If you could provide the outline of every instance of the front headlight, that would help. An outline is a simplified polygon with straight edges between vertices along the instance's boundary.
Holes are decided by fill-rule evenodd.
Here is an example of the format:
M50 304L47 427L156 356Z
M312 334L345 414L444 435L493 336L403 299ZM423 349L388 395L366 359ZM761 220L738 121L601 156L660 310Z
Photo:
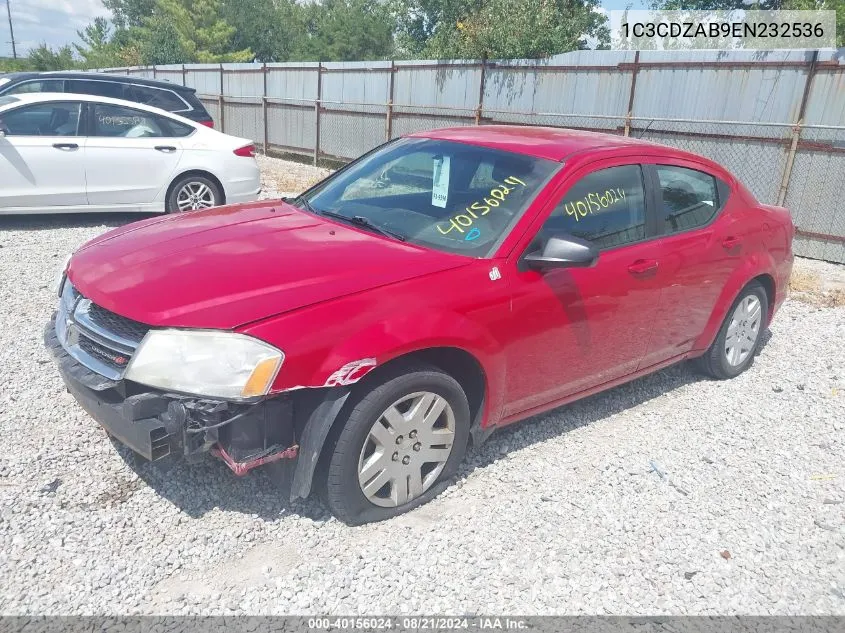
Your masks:
M228 332L179 330L152 330L147 333L133 357L125 375L126 379L157 388L219 398L236 400L265 395L269 390L284 360L284 353L268 344L246 335Z

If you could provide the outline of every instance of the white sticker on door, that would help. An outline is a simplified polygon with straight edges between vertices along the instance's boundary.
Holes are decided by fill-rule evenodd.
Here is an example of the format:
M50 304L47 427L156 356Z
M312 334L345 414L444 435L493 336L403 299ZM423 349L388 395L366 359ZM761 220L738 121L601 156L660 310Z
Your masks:
M450 160L450 156L436 156L433 160L433 179L432 196L431 205L441 208L445 208L447 204L449 186Z

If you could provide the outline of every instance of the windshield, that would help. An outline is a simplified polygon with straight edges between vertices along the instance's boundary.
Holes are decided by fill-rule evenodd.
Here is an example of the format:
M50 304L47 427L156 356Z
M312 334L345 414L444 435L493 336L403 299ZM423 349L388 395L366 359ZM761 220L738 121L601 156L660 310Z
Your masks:
M428 139L401 139L366 156L297 199L303 207L315 213L321 213L410 242L449 252L477 256L489 255L505 236L559 165L551 161L473 145Z

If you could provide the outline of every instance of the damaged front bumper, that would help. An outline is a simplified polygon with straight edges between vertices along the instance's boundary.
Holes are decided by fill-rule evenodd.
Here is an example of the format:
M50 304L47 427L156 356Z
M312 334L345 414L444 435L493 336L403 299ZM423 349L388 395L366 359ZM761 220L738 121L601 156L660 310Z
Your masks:
M68 353L59 340L54 317L44 330L44 343L55 357L59 371L68 390L82 407L111 435L151 462L172 455L180 455L190 460L208 452L220 457L235 474L243 475L253 468L282 459L295 459L298 455L297 437L302 429L298 430L294 414L294 397L285 394L248 404L168 393L124 380L108 378L89 369Z

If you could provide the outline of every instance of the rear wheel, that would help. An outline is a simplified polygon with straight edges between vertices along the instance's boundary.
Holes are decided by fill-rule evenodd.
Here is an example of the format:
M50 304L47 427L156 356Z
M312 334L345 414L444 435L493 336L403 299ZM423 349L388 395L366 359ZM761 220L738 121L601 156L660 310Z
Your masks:
M464 455L469 434L470 418L467 398L459 384L450 376L434 368L423 366L392 375L363 395L350 412L331 450L326 473L325 498L333 514L350 525L382 520L401 514L430 500L445 487L445 481L455 473Z
M708 350L698 361L699 367L707 374L718 379L725 379L735 377L747 369L752 363L760 343L765 328L768 311L768 300L764 287L757 282L752 282L745 287L730 309L714 342Z
M174 213L211 208L223 204L223 196L219 186L208 177L197 174L189 174L179 179L171 188L166 201L166 209L168 213Z

